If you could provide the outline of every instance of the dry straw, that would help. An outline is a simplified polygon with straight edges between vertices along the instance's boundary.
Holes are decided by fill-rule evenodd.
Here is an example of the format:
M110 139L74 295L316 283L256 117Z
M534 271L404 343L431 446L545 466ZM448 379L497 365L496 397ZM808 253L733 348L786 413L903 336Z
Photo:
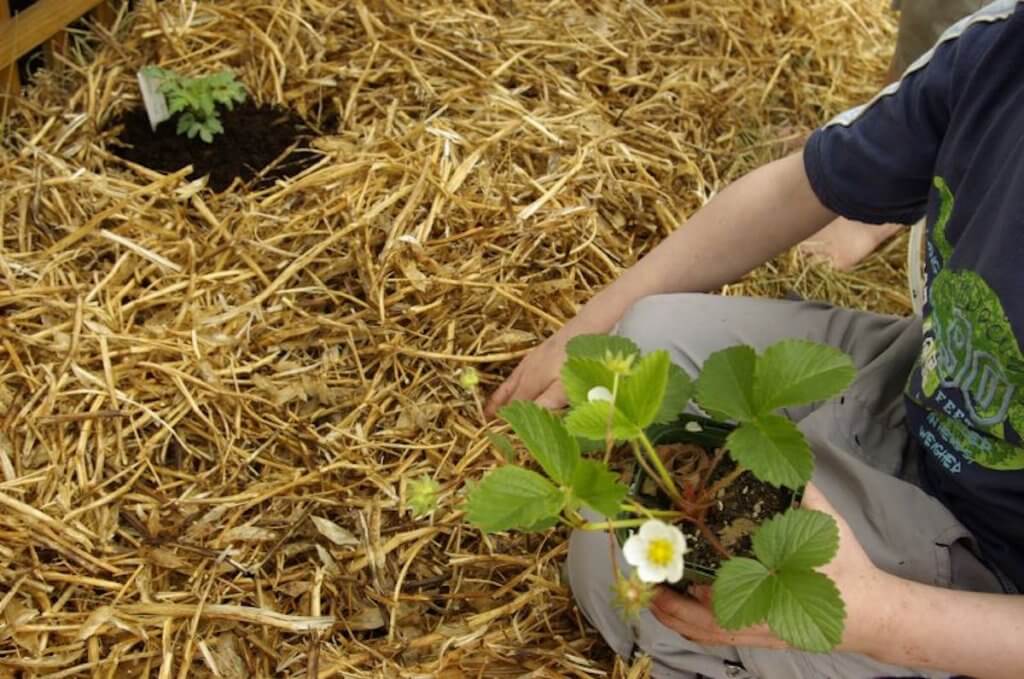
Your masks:
M491 388L535 342L572 315L575 309L730 180L779 153L804 130L869 95L880 81L893 36L885 0L769 0L430 2L292 0L142 1L112 29L79 40L62 70L42 74L5 123L0 160L0 376L0 579L0 676L197 677L551 677L646 676L646 665L619 666L574 608L560 571L566 535L485 538L461 524L461 488L494 463L474 401L459 388L458 370L474 363ZM132 74L150 62L192 73L234 67L258 100L291 106L318 128L322 162L294 179L257 192L236 188L216 196L181 173L165 176L120 162L111 152L116 115L138 103ZM778 295L790 292L888 311L908 310L897 243L852 274L836 275L787 255L726 292ZM431 519L413 520L404 505L407 481L427 473L443 484L440 507Z

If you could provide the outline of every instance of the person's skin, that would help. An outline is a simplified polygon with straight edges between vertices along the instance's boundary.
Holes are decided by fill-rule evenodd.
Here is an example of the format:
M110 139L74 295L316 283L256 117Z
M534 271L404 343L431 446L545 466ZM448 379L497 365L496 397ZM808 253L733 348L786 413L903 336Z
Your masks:
M830 576L839 589L846 605L847 618L840 650L858 653L898 666L940 670L983 679L1018 679L1024 675L1024 644L1018 643L1024 633L1024 597L948 590L916 583L885 573L874 566L848 526L816 488L807 485L801 506L832 514L840 527L840 548L834 560L821 570ZM763 624L736 632L724 631L715 621L711 606L711 590L707 586L693 589L692 596L681 595L666 587L660 587L652 602L651 611L662 624L700 644L774 648L788 647Z
M642 297L663 293L713 290L736 280L749 271L808 237L836 217L816 199L805 176L801 153L796 153L752 172L730 185L647 255L582 307L576 316L526 357L490 399L486 411L492 415L500 405L516 399L535 400L546 407L560 407L566 403L558 377L568 340L579 334L597 334L609 332L630 306Z
M903 229L903 225L891 224L876 225L859 222L842 217L838 217L814 235L799 244L798 249L803 253L828 260L836 270L845 271L851 270L876 250L884 243ZM884 85L888 85L902 77L894 60L890 64Z
M528 355L491 397L486 407L490 415L512 400L536 400L553 409L566 404L559 377L567 341L577 334L609 332L633 302L652 294L708 291L729 283L821 229L837 217L816 198L805 173L801 153L796 153L750 173L720 193L686 223L580 309L579 314ZM895 665L942 670L981 678L1024 677L1024 597L951 591L922 585L880 571L873 565L844 522L813 487L805 494L804 505L832 513L842 529L840 552L826 570L843 593L847 608L846 630L842 647ZM729 633L715 625L704 589L689 597L662 589L654 599L653 612L665 624L686 637L702 643L782 648L784 644L762 626Z

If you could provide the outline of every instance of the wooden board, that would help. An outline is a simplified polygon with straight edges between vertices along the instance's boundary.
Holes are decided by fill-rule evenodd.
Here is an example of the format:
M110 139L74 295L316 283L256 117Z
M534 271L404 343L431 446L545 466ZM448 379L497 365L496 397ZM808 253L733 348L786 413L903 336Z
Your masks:
M18 93L20 89L20 79L16 63L0 68L0 117L5 116L7 111L10 106L10 99ZM0 22L6 22L10 17L9 3L8 0L0 0Z
M104 0L42 0L19 14L16 18L5 21L0 27L0 69L4 69L35 47L45 42L72 22L101 3Z

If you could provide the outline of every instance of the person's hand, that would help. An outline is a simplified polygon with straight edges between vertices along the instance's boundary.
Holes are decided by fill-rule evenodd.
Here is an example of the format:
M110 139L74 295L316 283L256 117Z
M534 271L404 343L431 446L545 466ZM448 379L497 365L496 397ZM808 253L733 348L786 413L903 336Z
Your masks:
M527 354L511 374L490 397L485 407L485 414L492 418L501 407L514 400L531 400L548 409L559 409L568 403L560 378L561 369L566 358L566 346L573 337L585 334L601 334L610 332L620 315L617 310L626 305L594 298L572 319L550 337Z
M833 580L839 589L846 607L846 618L843 639L839 649L870 654L875 640L885 627L885 588L891 578L875 567L847 524L815 486L807 485L801 506L830 514L839 525L840 545L836 557L821 570ZM691 596L684 596L667 587L660 587L652 602L651 611L660 622L688 639L706 645L722 645L773 648L786 648L787 644L774 635L766 625L758 625L736 631L723 630L716 622L711 607L711 588L707 586L691 587Z
M569 340L578 333L569 334L565 332L569 326L564 327L528 353L509 376L490 397L485 407L486 417L493 417L501 407L515 400L533 400L543 407L551 409L560 408L566 404L566 396L561 384L560 371L566 356L566 346Z

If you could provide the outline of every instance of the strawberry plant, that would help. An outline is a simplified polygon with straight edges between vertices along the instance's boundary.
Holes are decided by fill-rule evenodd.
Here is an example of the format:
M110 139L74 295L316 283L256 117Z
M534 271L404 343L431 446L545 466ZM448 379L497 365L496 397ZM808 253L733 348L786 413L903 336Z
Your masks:
M718 556L718 567L713 573L713 609L720 626L731 630L766 622L775 634L796 648L824 653L841 641L845 611L838 589L819 569L832 560L838 549L838 528L831 515L790 506L754 526L744 554L709 526L708 516L738 479L751 477L767 487L797 492L810 481L815 462L805 437L789 419L777 412L782 408L824 401L844 391L856 374L849 357L833 348L801 340L783 340L758 354L749 346L735 346L711 355L694 382L661 351L644 354L627 338L583 335L570 341L561 377L571 407L561 415L529 402L513 402L500 412L527 451L532 465L505 464L487 473L469 494L465 505L468 522L484 531L544 531L560 523L579 530L638 531L620 540L625 560L634 568L628 577L616 572L616 591L628 610L647 604L651 583L680 581L688 548L684 530L692 531L690 541L703 540ZM723 446L678 469L666 465L667 456L652 443L651 429L677 420L691 402L719 421L729 422ZM610 462L616 450L628 451L637 471L655 482L662 503L631 491ZM593 522L582 515L584 506L606 517ZM510 457L512 446L496 437L491 439Z

